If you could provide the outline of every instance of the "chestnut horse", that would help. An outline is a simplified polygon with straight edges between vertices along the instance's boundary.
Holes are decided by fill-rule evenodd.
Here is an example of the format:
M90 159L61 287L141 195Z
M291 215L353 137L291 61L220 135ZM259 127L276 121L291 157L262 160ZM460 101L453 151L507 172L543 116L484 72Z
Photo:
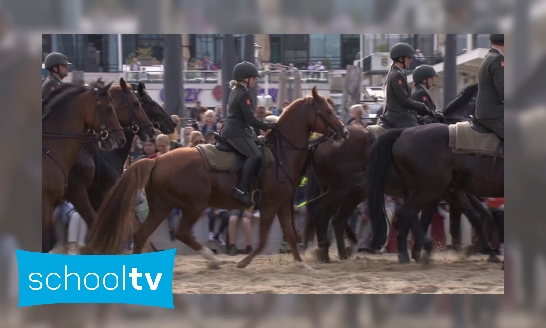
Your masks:
M123 128L126 141L124 146L108 153L116 153L125 154L118 177L119 178L123 169L123 165L130 149L135 133L137 133L140 139L144 141L154 138L155 131L147 115L141 106L137 97L132 91L131 86L127 84L121 77L119 86L114 86L109 90L114 107L120 124ZM90 201L88 193L89 188L99 179L106 176L102 170L98 170L101 174L96 174L94 157L95 159L97 150L95 144L88 144L83 146L78 154L70 171L65 198L74 205L75 210L80 214L90 228L96 217L96 213ZM113 183L103 190L102 194L104 196ZM103 81L99 80L91 86L101 85Z
M117 253L130 232L135 198L139 190L144 188L149 207L148 217L142 225L134 234L134 253L141 253L144 243L174 208L180 208L185 215L176 232L177 238L210 261L211 267L217 267L219 262L210 249L200 244L190 236L190 229L207 207L230 209L245 209L243 205L231 195L238 180L236 173L219 173L206 171L202 156L196 148L178 148L154 159L143 159L130 166L124 173L110 192L100 209L87 246L81 252L86 253ZM314 131L330 136L340 142L347 138L348 132L333 112L333 102L318 94L315 86L311 95L297 100L287 107L279 119L277 132L269 131L265 136L265 143L276 155L276 164L266 168L260 180L262 199L259 205L261 217L259 246L236 265L239 269L246 267L256 255L262 251L275 216L277 215L297 265L302 268L311 268L301 260L296 243L296 234L293 224L292 212L296 189L299 184L302 168L307 155L310 133Z
M396 175L405 199L397 214L398 246L399 259L409 263L406 238L410 228L416 236L416 244L423 245L426 251L422 261L427 265L433 245L419 225L417 220L418 212L443 198L451 204L456 204L476 229L480 241L489 255L488 261L496 263L500 261L490 246L477 216L466 194L482 197L504 197L504 159L499 157L492 169L493 156L477 156L473 154L455 154L449 147L449 135L448 126L443 124L431 124L406 129L393 129L384 133L373 146L366 174L366 190L370 191L369 200L370 219L376 221L373 233L379 242L384 242L387 235L385 220L384 198L385 190L393 185L390 176Z
M124 146L126 141L109 96L109 91L111 83L103 87L91 89L71 83L65 83L55 90L42 102L46 112L42 119L42 248L42 252L49 252L54 244L53 212L56 205L61 200L67 186L68 174L84 141L94 142L98 139L100 146L110 150ZM85 133L90 129L100 133Z

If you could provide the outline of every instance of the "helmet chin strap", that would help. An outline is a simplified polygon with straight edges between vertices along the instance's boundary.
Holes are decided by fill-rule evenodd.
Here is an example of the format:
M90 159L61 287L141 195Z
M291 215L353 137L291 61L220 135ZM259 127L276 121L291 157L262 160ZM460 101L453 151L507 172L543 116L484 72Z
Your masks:
M405 57L399 57L399 63L403 63L402 64L405 71L407 69L405 63Z

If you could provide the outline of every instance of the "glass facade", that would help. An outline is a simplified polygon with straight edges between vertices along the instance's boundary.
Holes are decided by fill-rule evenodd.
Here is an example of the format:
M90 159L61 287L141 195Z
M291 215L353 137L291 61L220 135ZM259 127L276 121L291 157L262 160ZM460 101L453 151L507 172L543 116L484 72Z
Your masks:
M92 35L66 34L50 35L44 34L42 38L42 50L43 56L52 51L59 51L65 53L74 65L73 69L90 71L111 72L118 71L121 64L127 64L130 57L140 48L151 48L151 56L159 62L164 61L164 34L130 34L121 36L121 50L118 48L117 34L98 34ZM305 69L310 62L322 61L328 69L343 69L348 65L352 65L360 49L360 34L270 34L270 63L292 64L301 69ZM406 42L422 52L427 57L434 57L435 34L363 34L363 57L375 52L387 52L396 42ZM221 68L221 61L224 39L222 34L190 34L189 39L189 50L191 58L199 60L207 56L217 67ZM473 39L475 47L489 48L488 34L474 34ZM245 34L234 34L238 58L242 58L244 46ZM458 52L461 53L466 46L467 34L460 34L458 38ZM118 63L118 54L120 50L122 63Z
M312 62L321 61L328 69L335 68L339 68L341 61L340 62L341 54L341 38L339 34L312 34L308 37L310 38L309 49L310 56L309 60Z

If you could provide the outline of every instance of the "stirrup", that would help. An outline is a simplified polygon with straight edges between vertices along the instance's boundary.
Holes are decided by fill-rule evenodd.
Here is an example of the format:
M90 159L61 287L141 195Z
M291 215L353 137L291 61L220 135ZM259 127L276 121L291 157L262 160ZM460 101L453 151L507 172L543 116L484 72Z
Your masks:
M251 198L252 198L250 193L248 192L243 191L237 188L234 188L233 196L237 199L241 201L242 203L248 207L250 207L254 205L254 204Z

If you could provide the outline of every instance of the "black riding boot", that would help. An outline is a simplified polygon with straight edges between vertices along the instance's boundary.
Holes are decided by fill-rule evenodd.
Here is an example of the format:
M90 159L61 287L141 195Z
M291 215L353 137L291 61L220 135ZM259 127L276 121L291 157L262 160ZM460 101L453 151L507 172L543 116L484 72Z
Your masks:
M250 187L251 174L255 174L256 170L256 165L260 163L260 159L251 158L246 160L241 170L240 174L240 178L237 186L234 190L233 196L241 201L248 208L254 204L251 198Z

